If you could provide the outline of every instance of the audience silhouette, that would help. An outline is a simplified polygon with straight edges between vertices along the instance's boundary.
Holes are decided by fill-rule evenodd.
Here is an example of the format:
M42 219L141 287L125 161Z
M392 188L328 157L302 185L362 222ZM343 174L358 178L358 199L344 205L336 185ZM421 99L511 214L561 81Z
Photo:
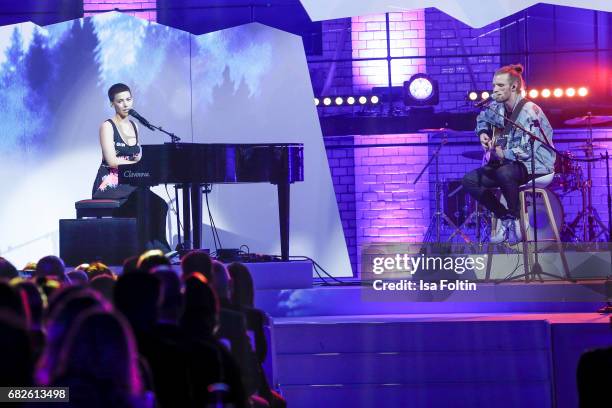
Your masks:
M285 407L285 401L268 386L262 367L267 351L264 327L270 323L265 313L254 308L252 278L244 265L234 263L230 270L203 251L191 251L182 258L180 269L175 269L164 255L155 250L127 259L119 276L103 263L97 262L80 265L67 273L63 261L56 256L47 256L28 266L31 270L21 272L5 259L0 257L0 341L2 364L0 371L0 386L70 386L70 407L136 407Z

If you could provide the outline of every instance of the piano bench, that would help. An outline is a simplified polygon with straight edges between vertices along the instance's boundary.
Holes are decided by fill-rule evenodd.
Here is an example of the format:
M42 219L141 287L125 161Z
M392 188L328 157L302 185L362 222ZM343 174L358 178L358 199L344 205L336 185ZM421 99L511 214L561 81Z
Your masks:
M127 199L86 199L75 202L76 215L78 219L85 218L95 218L112 217L114 211L122 205Z

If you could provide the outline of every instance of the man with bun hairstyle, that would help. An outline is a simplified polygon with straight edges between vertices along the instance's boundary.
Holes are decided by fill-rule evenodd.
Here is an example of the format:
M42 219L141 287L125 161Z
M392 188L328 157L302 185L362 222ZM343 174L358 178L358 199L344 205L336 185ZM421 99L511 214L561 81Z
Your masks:
M530 180L554 172L555 152L539 140L534 142L535 174L532 173L530 136L509 123L508 118L552 145L553 130L548 120L540 107L522 95L524 85L522 64L505 66L497 70L493 79L492 103L477 116L476 132L483 148L490 155L483 166L468 173L463 177L462 184L465 190L499 219L497 230L491 233L490 243L500 243L510 239L522 240L519 222L519 187ZM507 207L501 204L491 190L499 187L507 202ZM494 128L501 129L501 137L494 146L492 138Z

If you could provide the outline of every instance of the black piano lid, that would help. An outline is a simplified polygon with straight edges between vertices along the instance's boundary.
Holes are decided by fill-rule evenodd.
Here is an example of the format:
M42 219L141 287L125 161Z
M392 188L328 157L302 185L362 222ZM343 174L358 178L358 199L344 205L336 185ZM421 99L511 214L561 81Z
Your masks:
M253 182L269 182L273 183L303 181L303 143L253 143L249 144L213 143L209 144L197 143L165 143L154 145L142 145L142 159L138 164L120 166L119 177L121 183L136 185L151 185L175 183L230 183Z

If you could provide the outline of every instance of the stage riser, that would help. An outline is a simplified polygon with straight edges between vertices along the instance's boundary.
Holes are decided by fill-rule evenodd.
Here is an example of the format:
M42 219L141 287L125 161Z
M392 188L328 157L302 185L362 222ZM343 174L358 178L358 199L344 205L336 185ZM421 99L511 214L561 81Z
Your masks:
M292 407L371 407L510 407L577 407L576 368L580 354L588 349L612 345L612 334L606 319L594 314L554 315L522 315L478 316L458 315L420 316L415 315L291 318L275 319L276 380ZM580 323L562 323L575 320Z
M476 350L472 352L428 352L406 353L352 353L332 355L314 355L310 354L294 355L281 354L277 358L278 381L282 384L292 385L309 384L313 381L317 384L327 385L332 384L425 384L443 382L464 382L469 383L489 381L494 378L496 382L511 383L531 381L550 382L550 371L548 365L548 350L512 351L501 352Z
M376 385L319 387L301 386L289 386L281 388L292 408L333 407L346 407L357 408L362 407L409 408L469 408L484 407L507 408L544 408L552 406L548 383L533 383L495 384L487 382L470 384L460 383L454 383L450 384L440 383L421 385Z
M350 323L335 324L290 324L291 319L282 319L283 324L275 324L275 338L279 348L276 352L290 356L295 355L327 353L340 353L355 354L388 352L411 353L427 353L454 352L463 353L476 351L491 352L495 351L512 352L524 352L530 350L546 350L549 344L548 326L545 321L491 322L429 322L376 323L375 319L368 323L354 323ZM419 318L410 316L410 320Z
M312 262L308 261L292 261L290 262L255 262L245 263L251 272L255 290L276 289L294 289L311 288L313 271Z
M372 406L399 407L474 407L478 406L525 407L551 407L552 374L549 326L543 321L477 322L415 322L318 324L314 323L292 324L290 318L275 323L277 359L276 376L282 390L293 406L302 407L322 406L329 407L337 406L366 407Z

